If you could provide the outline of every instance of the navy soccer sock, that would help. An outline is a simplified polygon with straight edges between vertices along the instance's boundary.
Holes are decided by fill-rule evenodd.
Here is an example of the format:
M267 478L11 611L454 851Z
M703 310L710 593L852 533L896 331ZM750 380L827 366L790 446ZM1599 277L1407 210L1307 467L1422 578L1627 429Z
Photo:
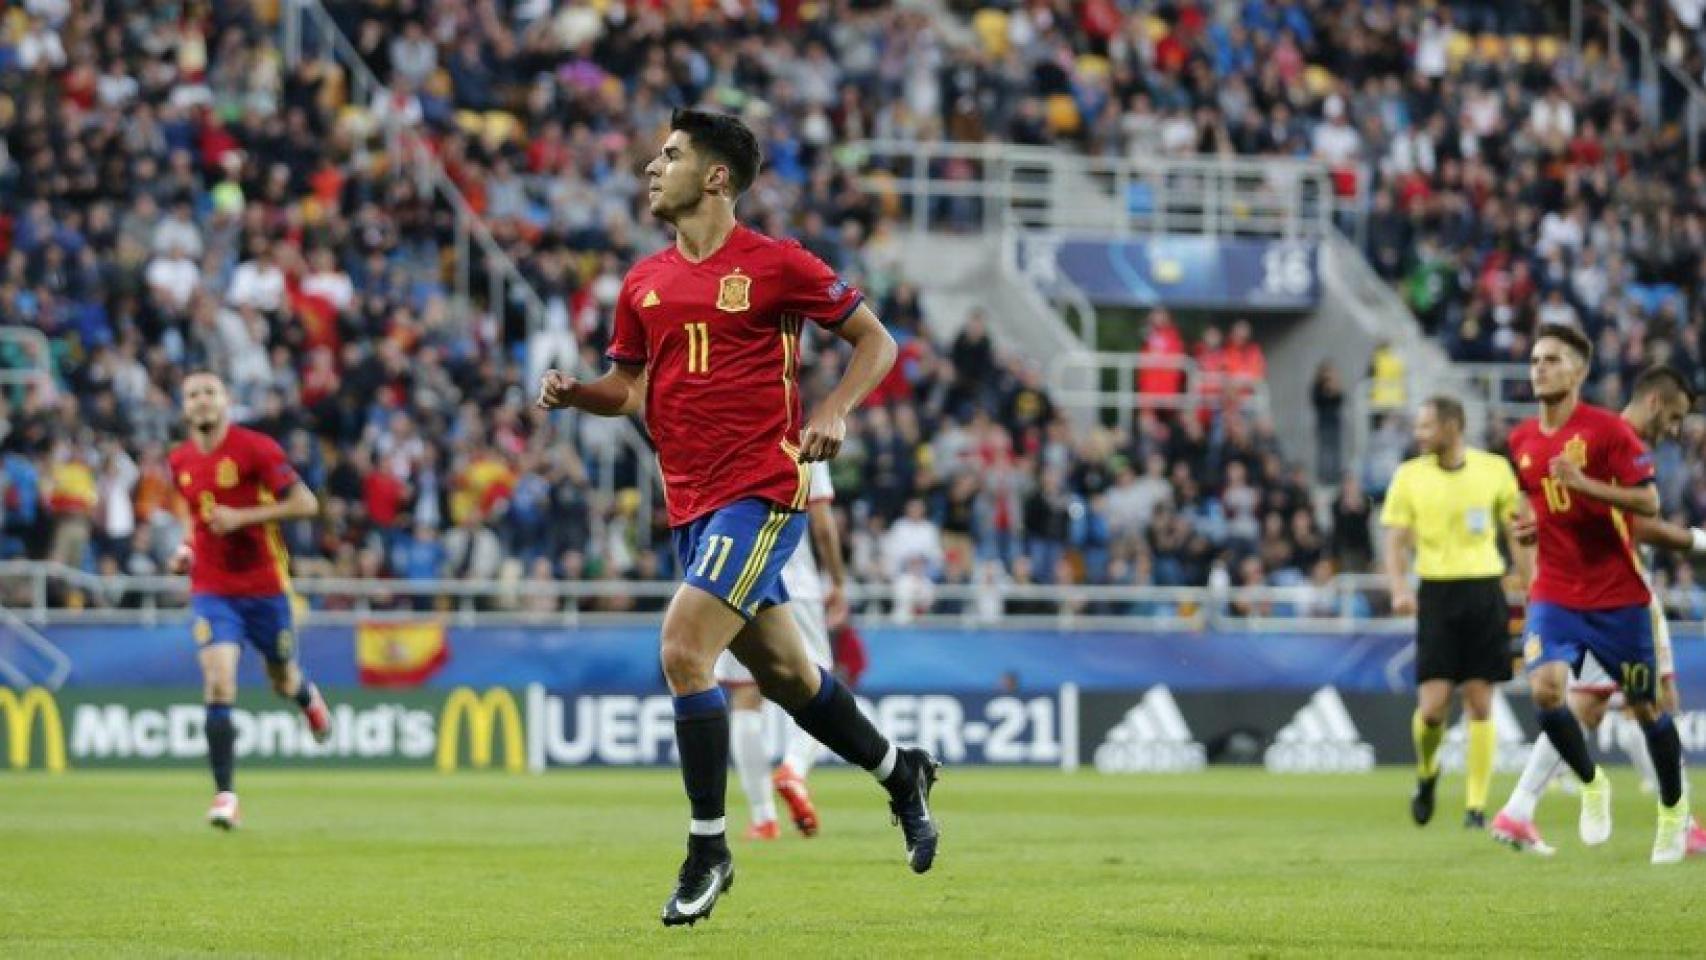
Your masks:
M802 730L844 759L869 771L892 792L905 787L909 773L903 765L897 763L898 751L859 709L853 695L828 671L819 668L821 686L815 696L792 715Z
M208 747L209 760L217 792L231 792L234 776L234 751L235 733L230 704L211 704L206 704L205 721L205 731Z
M1541 727L1559 754L1583 783L1591 783L1595 775L1595 766L1591 757L1580 725L1568 708L1561 706L1540 711L1538 719Z
M682 776L691 811L690 836L693 845L716 845L725 842L725 798L730 746L730 720L726 696L719 686L708 690L674 698L675 724Z
M1660 715L1653 723L1642 728L1645 735L1659 785L1660 799L1666 807L1673 806L1683 797L1682 751L1680 736L1670 715L1666 713Z

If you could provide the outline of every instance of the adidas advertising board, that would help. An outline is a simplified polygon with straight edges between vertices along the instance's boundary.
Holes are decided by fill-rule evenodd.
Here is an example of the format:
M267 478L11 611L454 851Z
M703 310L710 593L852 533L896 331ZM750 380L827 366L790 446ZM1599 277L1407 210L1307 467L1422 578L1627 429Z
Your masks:
M1333 687L1324 687L1316 692L1294 715L1291 721L1279 730L1264 755L1264 764L1270 771L1282 773L1366 772L1375 766L1375 751L1371 745L1363 741L1341 695Z
M1170 691L1164 685L1150 688L1136 705L1132 706L1112 729L1108 730L1094 750L1092 757L1095 769L1105 773L1185 772L1203 769L1207 762L1204 745L1193 740L1183 715Z

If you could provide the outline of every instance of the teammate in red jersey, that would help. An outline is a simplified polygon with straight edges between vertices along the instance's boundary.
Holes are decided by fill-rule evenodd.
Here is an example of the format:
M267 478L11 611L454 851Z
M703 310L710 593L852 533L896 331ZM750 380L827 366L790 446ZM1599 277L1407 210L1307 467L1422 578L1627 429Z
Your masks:
M212 373L193 373L183 381L183 411L190 436L167 457L177 490L190 510L191 533L172 560L173 573L190 572L192 629L204 678L205 730L216 795L207 820L226 830L238 825L239 809L233 787L235 731L231 715L241 645L246 642L262 654L273 690L299 705L316 740L324 742L331 734L331 714L316 687L305 678L297 663L287 553L276 526L279 521L312 517L318 513L317 499L299 479L277 442L264 434L228 423L228 398L222 382Z
M1616 413L1582 403L1579 395L1592 359L1591 343L1576 328L1551 324L1541 326L1531 354L1531 383L1542 408L1539 416L1519 424L1510 437L1510 453L1537 524L1538 560L1528 608L1525 649L1542 730L1583 784L1580 830L1584 843L1601 843L1610 837L1610 782L1591 760L1580 725L1565 703L1570 673L1591 656L1617 681L1646 737L1660 785L1658 828L1652 851L1653 863L1677 862L1685 855L1689 815L1683 787L1680 739L1671 717L1656 702L1660 674L1649 607L1651 596L1631 538L1631 516L1654 517L1660 508L1651 455L1629 424Z
M835 457L846 434L846 417L892 367L896 345L857 291L796 243L768 238L737 223L735 201L756 177L761 159L756 137L737 118L704 112L678 111L657 157L647 165L650 212L676 229L675 245L636 264L625 278L616 307L608 373L587 384L553 370L545 374L538 403L546 409L573 407L598 415L618 417L644 408L665 484L675 550L685 576L662 622L661 659L675 702L677 743L691 811L688 852L661 918L666 925L691 924L708 915L734 875L725 835L724 802L731 734L727 700L712 673L719 654L727 648L750 670L764 697L784 707L805 732L847 760L870 771L889 792L891 812L901 828L910 867L919 874L931 868L939 836L927 803L938 765L925 750L897 750L863 715L845 686L812 663L788 609L779 571L802 537L811 463ZM853 347L843 378L809 419L803 418L797 384L800 334L806 321L833 332Z

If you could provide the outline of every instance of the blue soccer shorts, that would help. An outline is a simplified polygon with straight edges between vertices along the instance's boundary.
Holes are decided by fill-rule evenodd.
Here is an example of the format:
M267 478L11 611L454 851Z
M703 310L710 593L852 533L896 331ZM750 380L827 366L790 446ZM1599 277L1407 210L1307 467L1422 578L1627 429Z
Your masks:
M226 643L250 645L271 664L281 665L292 661L296 647L294 616L290 596L286 594L258 596L224 596L197 594L191 597L192 634L198 646Z
M678 562L685 573L684 581L721 599L744 618L750 619L767 606L782 604L789 600L780 572L800 542L807 525L806 516L754 497L737 501L672 530L672 542Z
M1525 626L1525 656L1531 668L1550 662L1563 662L1578 672L1589 655L1617 682L1630 702L1655 700L1657 694L1659 674L1650 606L1645 604L1602 610L1577 610L1546 602L1530 603Z

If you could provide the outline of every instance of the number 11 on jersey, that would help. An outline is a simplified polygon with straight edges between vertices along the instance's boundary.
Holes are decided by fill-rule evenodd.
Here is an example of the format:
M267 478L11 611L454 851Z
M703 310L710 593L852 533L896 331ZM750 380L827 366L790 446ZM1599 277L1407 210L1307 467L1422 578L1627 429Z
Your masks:
M709 324L702 322L686 323L684 327L687 338L687 373L707 373L709 357Z

